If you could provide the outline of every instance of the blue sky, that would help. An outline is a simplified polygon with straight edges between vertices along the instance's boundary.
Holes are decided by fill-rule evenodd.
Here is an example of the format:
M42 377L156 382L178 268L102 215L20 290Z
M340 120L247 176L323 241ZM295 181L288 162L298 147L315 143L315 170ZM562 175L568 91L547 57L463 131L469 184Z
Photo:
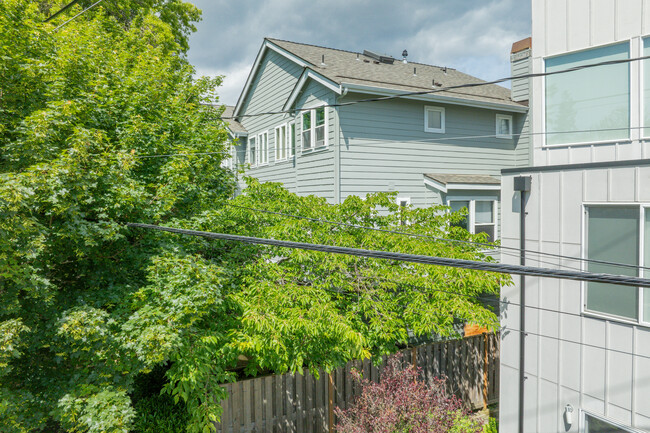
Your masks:
M253 0L189 0L203 11L203 20L197 25L198 31L191 36L188 57L200 75L225 75L220 93L220 101L234 106L264 37L270 37L360 52L365 49L399 57L406 48L411 61L451 67L486 80L509 76L509 53L512 42L528 37L531 31L530 0L331 0L327 1L305 0L277 0L273 1Z

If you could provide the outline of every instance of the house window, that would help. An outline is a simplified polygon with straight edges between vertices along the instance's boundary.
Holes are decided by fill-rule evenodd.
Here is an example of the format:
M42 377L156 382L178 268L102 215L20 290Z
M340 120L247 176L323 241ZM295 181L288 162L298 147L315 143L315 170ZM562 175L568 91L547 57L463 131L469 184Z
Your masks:
M646 267L650 266L650 208L635 206L587 206L586 211L587 224L586 247L587 258L607 262L628 264L638 266L643 262ZM589 282L586 287L584 307L586 311L624 318L628 320L650 322L650 290L611 284ZM611 264L588 262L589 272L634 276L639 276L640 272L634 267L625 267ZM645 277L650 276L649 271L645 271Z
M646 128L650 128L650 59L645 59L642 66L643 70L643 126ZM650 38L645 38L643 41L643 57L650 56ZM643 137L647 137L650 136L648 129L644 129Z
M318 107L302 113L302 142L303 150L315 149L317 148L326 146L326 141L327 137L326 130L326 114L325 107Z
M275 161L282 161L287 159L288 140L287 139L287 125L283 125L275 128Z
M585 413L585 433L634 433L634 430L628 429L616 424L613 424L602 419Z
M268 134L269 133L265 132L257 136L258 142L258 165L268 164L269 151L268 146Z
M445 108L437 107L425 106L424 131L426 132L441 133L445 133Z
M587 68L575 71L546 76L545 81L545 128L547 145L565 144L604 141L612 141L629 138L630 116L630 70L628 62ZM579 66L607 61L629 59L629 43L622 43L549 58L545 60L546 72L555 72Z
M408 220L407 220L405 215L405 211L410 205L410 197L401 197L401 196L396 198L396 201L399 207L400 217L400 225L406 225L408 224Z
M256 138L254 137L250 137L249 139L248 154L248 161L251 166L256 166L257 162L257 157Z
M289 144L288 151L289 157L293 157L295 154L296 143L295 130L295 122L293 122L289 124L288 134L289 136Z
M496 205L496 200L483 200L478 199L474 200L449 200L448 204L453 212L457 212L464 208L468 210L465 218L459 222L455 223L454 226L461 227L473 234L487 233L487 242L494 242L496 239L496 219L495 215Z
M506 115L496 114L496 137L499 138L512 139L512 116Z

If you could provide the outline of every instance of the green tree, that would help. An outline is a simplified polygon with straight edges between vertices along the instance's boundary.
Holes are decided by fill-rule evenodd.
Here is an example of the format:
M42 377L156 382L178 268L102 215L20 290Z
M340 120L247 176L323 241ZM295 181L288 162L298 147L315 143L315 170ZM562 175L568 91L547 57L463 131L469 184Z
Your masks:
M125 222L142 222L275 238L462 258L487 259L472 245L434 242L424 239L254 212L233 205L285 211L316 218L467 240L484 239L449 224L454 218L438 208L400 210L388 194L371 195L365 200L350 196L342 205L330 205L318 197L299 197L273 184L261 185L250 178L246 193L232 201L233 175L220 167L226 136L219 110L200 103L214 100L220 79L193 79L194 70L183 57L185 47L179 39L190 27L183 19L168 18L155 7L129 10L128 20L110 8L127 2L107 2L52 33L55 24L41 23L48 12L43 3L20 0L0 1L0 426L3 433L62 430L85 432L127 432L136 414L131 399L135 378L167 364L165 391L188 410L190 432L208 431L220 414L221 383L234 378L232 369L241 355L248 359L247 372L298 370L304 366L332 368L352 358L388 353L407 341L408 333L453 335L453 321L461 319L496 327L495 315L481 307L477 299L483 292L494 293L508 278L478 272L215 241L124 227ZM173 5L190 10L178 1L137 4Z

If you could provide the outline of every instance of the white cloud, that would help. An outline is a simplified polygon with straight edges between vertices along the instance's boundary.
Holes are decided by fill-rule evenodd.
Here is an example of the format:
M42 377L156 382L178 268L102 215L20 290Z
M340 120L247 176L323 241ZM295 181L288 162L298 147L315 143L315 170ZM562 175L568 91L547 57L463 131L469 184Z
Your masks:
M252 65L252 61L244 60L236 64L231 65L227 68L221 70L208 67L197 67L197 76L224 76L222 84L218 89L219 102L228 105L235 105L244 86Z

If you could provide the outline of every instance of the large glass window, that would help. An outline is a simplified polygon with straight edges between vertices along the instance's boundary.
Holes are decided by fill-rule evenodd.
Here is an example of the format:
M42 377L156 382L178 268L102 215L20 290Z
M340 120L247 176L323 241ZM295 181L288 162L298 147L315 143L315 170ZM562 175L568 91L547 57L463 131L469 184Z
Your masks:
M326 111L325 107L319 107L302 113L302 142L303 150L313 149L326 146L327 145L326 120Z
M585 433L628 433L633 432L633 430L620 427L590 415L586 414L585 417Z
M295 122L294 122L290 124L289 131L289 147L288 151L289 153L289 157L293 157L295 154L296 143L295 132Z
M287 150L288 146L287 133L287 125L283 125L275 128L275 161L282 161L287 159Z
M303 149L311 149L312 147L311 132L312 134L311 125L312 125L311 118L311 110L302 113L302 145Z
M639 265L639 222L640 212L638 207L602 207L592 206L587 209L588 213L587 238L587 258L602 261L635 265ZM632 287L602 283L589 282L587 287L586 302L586 310L632 319L638 319L638 288ZM637 276L636 268L619 266L601 263L588 262L588 268L590 272L633 276Z
M267 164L269 156L268 141L268 132L263 133L258 135L258 164Z
M614 140L629 138L630 116L630 90L629 63L622 63L588 68L570 72L546 76L545 84L546 145ZM623 43L559 56L546 59L546 72L556 72L575 67L614 60L629 59L629 43Z

